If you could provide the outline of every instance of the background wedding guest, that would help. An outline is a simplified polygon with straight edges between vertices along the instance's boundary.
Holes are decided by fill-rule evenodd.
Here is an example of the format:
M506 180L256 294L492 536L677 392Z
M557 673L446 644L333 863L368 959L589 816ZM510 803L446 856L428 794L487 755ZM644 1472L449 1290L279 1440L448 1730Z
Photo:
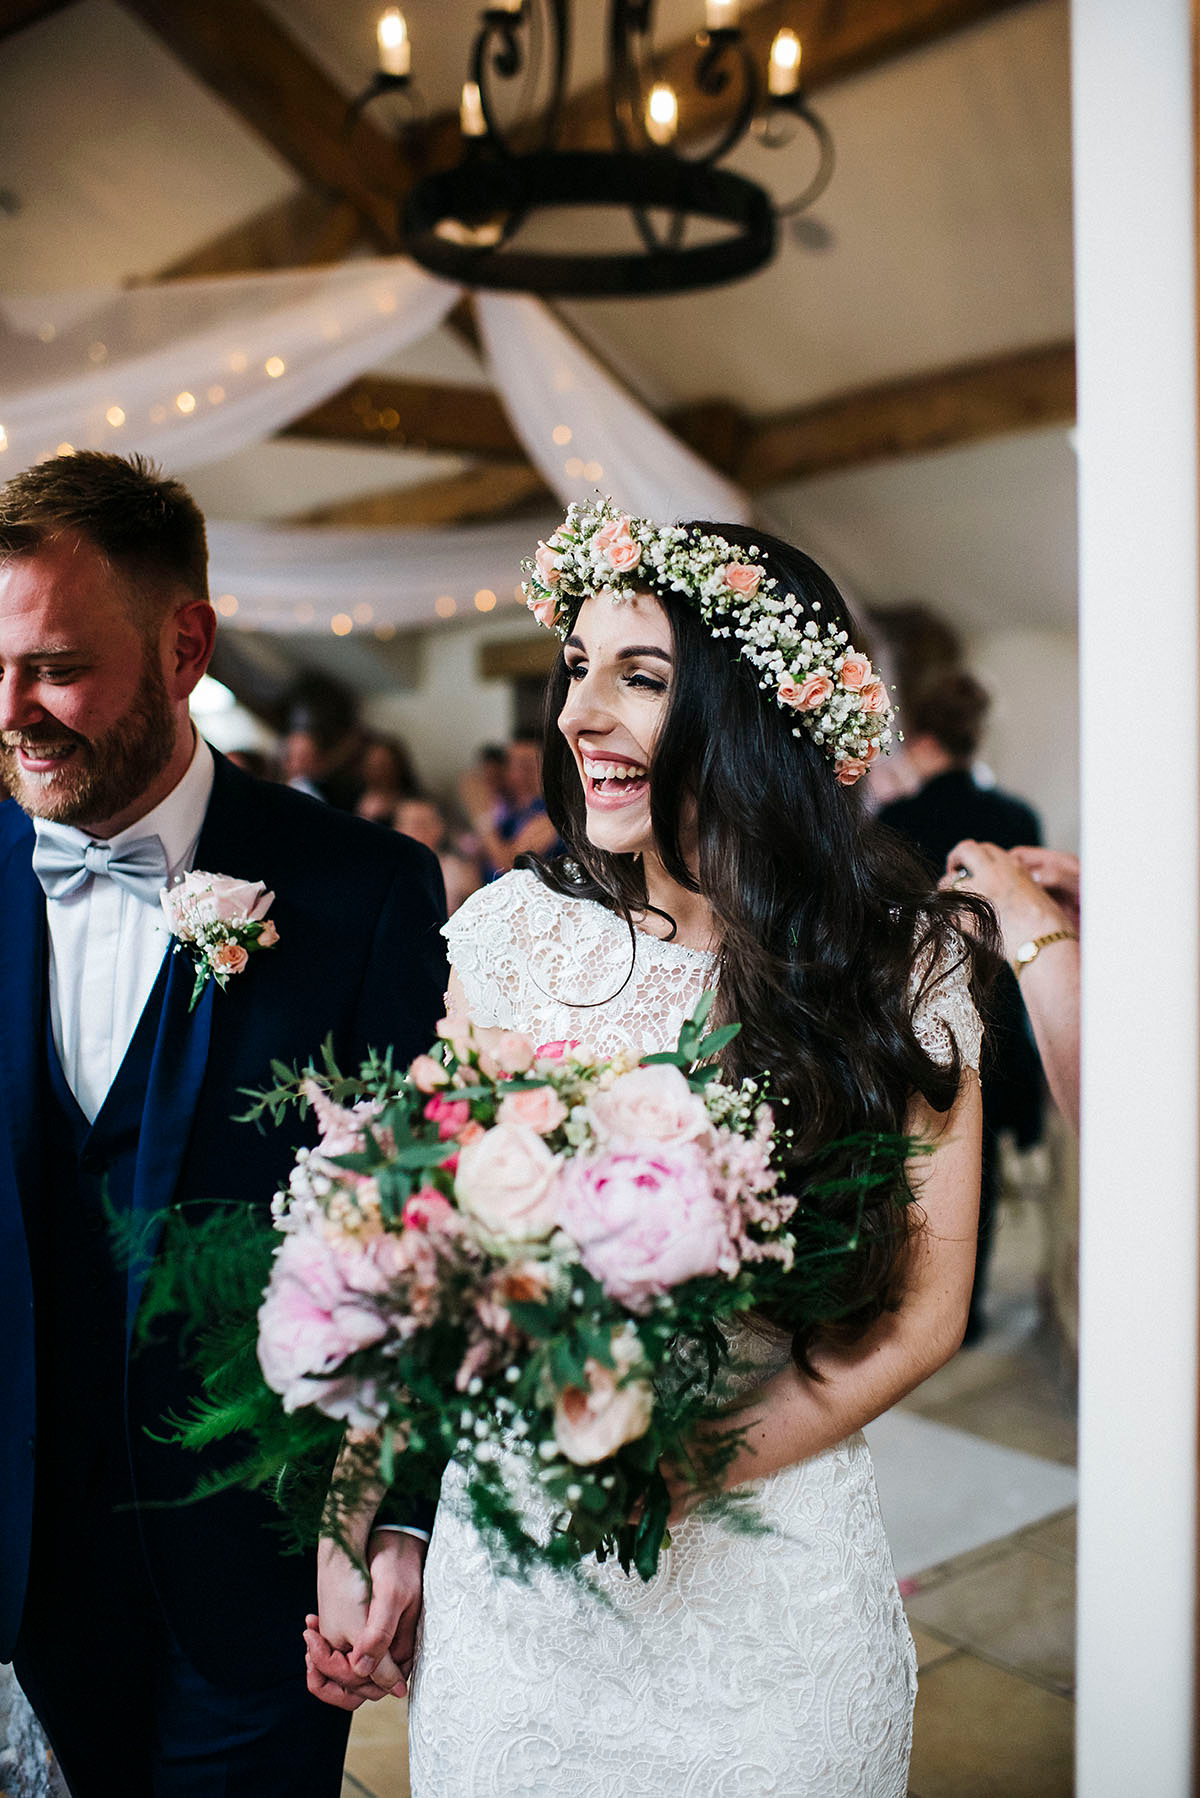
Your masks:
M521 854L552 855L564 852L556 828L548 818L542 790L540 741L536 736L521 734L513 739L507 750L504 771L504 791L500 810L491 824L478 817L473 820L480 842L483 857L496 873L511 871Z
M995 844L967 839L952 847L941 887L972 892L989 900L997 915L1004 940L1004 951L1019 975L1021 992L1052 1096L1075 1131L1079 1129L1080 1012L1079 863L1075 856L1034 846L1019 846L1007 852Z
M355 809L360 817L387 824L394 824L397 805L417 797L421 790L411 754L406 744L396 737L375 734L367 737L363 745L357 772L363 788Z
M912 694L905 726L905 747L910 765L922 783L916 793L881 807L878 821L902 835L922 854L934 879L941 874L952 846L966 836L989 839L1007 848L1019 843L1036 844L1042 835L1037 814L1023 800L977 782L972 770L991 701L986 688L964 668L944 667ZM993 1234L999 1170L998 1137L1010 1129L1019 1148L1031 1147L1042 1138L1042 1073L1013 976L1007 968L999 968L991 999L982 1073L984 1129L979 1245L966 1344L977 1342L986 1329L984 1303Z
M310 675L298 682L291 692L287 710L287 729L282 749L282 772L287 784L340 810L354 811L364 788L357 769L363 748L355 698L337 682L325 676Z
M396 829L424 844L438 856L446 889L447 912L452 915L467 897L483 883L477 863L450 846L447 822L441 808L429 797L412 797L401 801L395 808L393 821Z

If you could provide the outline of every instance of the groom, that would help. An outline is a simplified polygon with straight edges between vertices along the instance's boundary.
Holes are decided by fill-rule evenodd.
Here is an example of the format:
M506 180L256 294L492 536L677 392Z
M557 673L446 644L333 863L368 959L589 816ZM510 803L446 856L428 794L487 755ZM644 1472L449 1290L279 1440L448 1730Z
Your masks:
M312 1558L284 1555L268 1499L239 1491L181 1507L203 1464L162 1442L164 1419L186 1407L195 1386L177 1341L132 1342L142 1279L113 1260L104 1200L137 1220L178 1201L241 1200L265 1209L291 1163L288 1126L261 1134L231 1121L275 1059L306 1062L330 1034L341 1065L354 1066L369 1046L393 1045L402 1063L428 1045L443 1007L442 887L435 859L415 843L238 772L193 732L187 703L213 651L203 518L185 490L141 461L88 452L39 464L0 488L0 789L0 1021L0 1659L12 1658L77 1798L337 1798L349 1716L308 1694L300 1632L315 1606ZM190 868L265 885L277 939L189 1011L194 972L188 953L172 954L158 892ZM396 1656L405 1659L419 1602L421 1544L399 1532L386 1537L387 1575L404 1600Z

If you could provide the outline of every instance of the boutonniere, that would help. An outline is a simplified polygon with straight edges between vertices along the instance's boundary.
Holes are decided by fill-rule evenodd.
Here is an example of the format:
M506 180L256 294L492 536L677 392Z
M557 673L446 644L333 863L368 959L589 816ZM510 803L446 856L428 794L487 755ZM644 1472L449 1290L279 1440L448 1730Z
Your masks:
M194 869L160 894L160 901L170 929L175 938L174 953L186 948L195 966L195 980L188 1011L196 1007L210 978L224 989L230 977L242 973L252 952L275 945L279 939L275 925L266 914L275 897L261 882L251 882Z

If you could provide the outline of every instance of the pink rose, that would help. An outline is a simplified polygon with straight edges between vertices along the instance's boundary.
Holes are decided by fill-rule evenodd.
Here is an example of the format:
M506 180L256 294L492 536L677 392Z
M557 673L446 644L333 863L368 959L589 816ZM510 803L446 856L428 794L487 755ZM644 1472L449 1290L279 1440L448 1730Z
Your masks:
M457 1136L470 1119L470 1103L465 1100L453 1100L434 1095L428 1100L424 1108L423 1115L429 1121L437 1124L439 1139L445 1141Z
M436 1032L438 1037L449 1042L455 1057L461 1061L466 1059L474 1045L474 1035L468 1016L462 1015L444 1017L437 1023Z
M531 598L527 603L539 624L547 628L554 628L559 614L558 600L552 594L535 599Z
M887 689L882 681L876 679L862 690L861 703L865 712L877 715L886 713L889 708Z
M825 704L834 691L833 681L824 672L808 675L801 684L787 678L780 682L778 689L778 697L785 704L799 710L817 710Z
M852 651L846 655L839 677L840 685L847 691L860 691L872 684L875 678L869 658L860 652Z
M856 783L867 772L868 764L866 759L848 758L837 765L837 772L836 777L839 784L850 786Z
M530 1067L534 1059L534 1048L531 1038L521 1033L510 1031L503 1031L492 1047L492 1054L496 1063L503 1073L513 1075L525 1073Z
M458 1160L454 1186L460 1204L490 1235L503 1240L529 1241L544 1238L552 1232L556 1219L553 1195L559 1162L536 1132L522 1125L502 1122L485 1132L482 1138L462 1148Z
M664 1144L650 1151L631 1147L578 1156L566 1164L557 1189L558 1221L579 1247L582 1263L612 1298L638 1312L649 1310L652 1300L691 1278L738 1269L728 1216L714 1192L705 1156L695 1143Z
M609 1368L590 1356L585 1363L586 1388L571 1386L564 1389L556 1402L554 1429L556 1444L563 1455L576 1465L591 1465L612 1456L624 1443L640 1438L648 1427L653 1413L654 1393L648 1381L633 1374L643 1359L637 1337L624 1331L614 1334L611 1345L616 1367Z
M263 920L274 899L274 893L267 891L261 881L252 882L193 869L174 885L163 890L160 901L172 932L185 940L192 940L196 926L216 922L238 923Z
M244 970L249 958L247 948L235 942L225 942L210 951L210 959L214 968L218 974L231 975L239 973Z
M539 578L544 586L551 587L558 583L560 578L561 556L545 542L539 541L535 555L535 564Z
M411 1064L409 1070L409 1077L421 1092L431 1094L448 1084L449 1076L445 1067L429 1055L418 1055Z
M630 520L628 516L623 516L618 519L609 521L593 534L591 541L593 550L603 556L613 570L619 573L628 572L637 566L641 558L641 550L630 534Z
M748 597L755 595L759 588L762 571L756 566L738 563L727 564L723 572L726 585L732 590Z
M498 1123L520 1125L542 1136L548 1135L564 1121L567 1115L567 1108L551 1086L544 1085L505 1095L497 1112Z
M703 1099L691 1089L679 1068L665 1063L640 1067L618 1077L607 1091L595 1092L588 1105L599 1136L606 1139L621 1138L633 1142L684 1143L709 1134L709 1120Z
M421 1231L426 1233L451 1230L454 1226L455 1212L449 1201L435 1188L425 1186L409 1197L402 1210L401 1221L405 1228Z
M379 1341L387 1334L388 1324L362 1289L361 1280L367 1268L351 1270L352 1260L364 1258L359 1250L350 1253L315 1234L301 1233L286 1236L276 1255L268 1287L259 1314L258 1356L266 1383L281 1396L286 1411L313 1404L324 1410L334 1384L326 1380L352 1353ZM357 1290L350 1280L356 1275L360 1283Z
M577 1048L579 1044L577 1040L557 1039L543 1044L534 1049L535 1060L542 1060L554 1062L563 1060L570 1050Z

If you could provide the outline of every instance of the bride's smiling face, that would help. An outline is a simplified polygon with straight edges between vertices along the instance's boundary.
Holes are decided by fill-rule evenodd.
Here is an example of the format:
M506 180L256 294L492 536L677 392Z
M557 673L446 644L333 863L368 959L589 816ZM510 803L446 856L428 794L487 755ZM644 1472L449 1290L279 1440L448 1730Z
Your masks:
M563 652L570 685L557 723L572 752L585 794L588 839L598 848L617 855L653 850L649 769L668 706L673 668L673 638L667 615L653 595L642 593L618 603L601 594L584 601Z

